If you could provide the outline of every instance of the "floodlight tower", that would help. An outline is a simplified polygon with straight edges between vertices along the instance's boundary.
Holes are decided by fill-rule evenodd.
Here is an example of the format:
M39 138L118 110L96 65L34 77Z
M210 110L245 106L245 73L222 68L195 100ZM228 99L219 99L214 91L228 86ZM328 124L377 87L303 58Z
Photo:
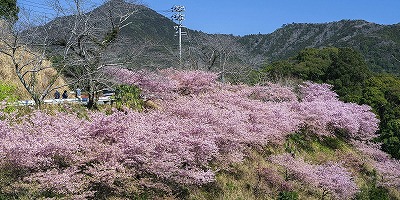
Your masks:
M182 37L183 35L187 35L188 34L181 29L184 28L184 27L182 23L185 18L184 14L182 13L185 11L185 7L184 6L176 5L171 8L171 9L174 13L171 18L179 22L178 25L179 26L174 26L175 30L177 30L177 31L179 38L179 61L181 67L182 65Z

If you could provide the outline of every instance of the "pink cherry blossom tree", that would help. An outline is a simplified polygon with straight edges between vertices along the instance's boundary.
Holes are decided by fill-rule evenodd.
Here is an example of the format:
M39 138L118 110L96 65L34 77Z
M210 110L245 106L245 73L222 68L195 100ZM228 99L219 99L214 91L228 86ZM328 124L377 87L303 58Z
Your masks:
M284 167L298 180L311 185L322 190L322 200L326 195L331 194L333 198L338 199L351 199L358 192L358 188L354 181L352 176L350 172L348 172L346 168L342 167L340 163L331 163L331 162L319 165L310 164L299 158L295 159L289 154L284 154L282 155L271 156L270 159L273 163L280 165Z
M170 193L178 186L201 185L215 181L215 164L227 165L244 160L246 149L273 144L282 145L288 135L307 127L318 135L335 135L335 129L345 130L349 138L360 140L368 140L374 137L378 121L368 107L340 102L328 85L305 83L297 94L293 88L270 84L254 87L243 85L233 85L216 82L218 75L210 72L165 70L157 72L141 71L136 72L123 69L116 70L107 68L115 81L139 86L146 95L157 100L160 108L140 112L127 109L122 112L117 111L107 114L101 112L89 111L87 119L81 119L73 114L64 113L48 114L44 111L36 111L15 121L11 120L0 120L0 169L10 165L19 170L18 177L9 183L14 191L29 191L36 188L31 194L40 194L46 191L51 191L60 197L71 198L102 198L106 195L121 196L133 186L139 189L131 193L140 193L140 189L151 188ZM305 180L338 198L351 198L357 190L350 173L338 163L328 163L321 165L308 164L302 160L276 156L271 160L289 169L296 176Z

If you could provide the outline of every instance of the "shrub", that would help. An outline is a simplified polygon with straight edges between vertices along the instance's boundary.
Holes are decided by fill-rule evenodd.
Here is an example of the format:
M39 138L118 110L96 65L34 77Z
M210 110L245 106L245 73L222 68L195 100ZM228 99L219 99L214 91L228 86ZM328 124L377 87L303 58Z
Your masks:
M15 107L7 103L10 103L15 102L18 98L15 94L16 90L16 87L5 83L0 82L0 111L2 110L9 113L15 110Z
M297 192L293 191L281 191L278 196L277 200L297 200L298 198L298 196Z
M117 109L121 110L125 106L134 110L138 110L139 111L143 110L144 103L140 96L141 95L141 91L137 86L133 85L120 85L116 88L115 93L115 101L117 108Z

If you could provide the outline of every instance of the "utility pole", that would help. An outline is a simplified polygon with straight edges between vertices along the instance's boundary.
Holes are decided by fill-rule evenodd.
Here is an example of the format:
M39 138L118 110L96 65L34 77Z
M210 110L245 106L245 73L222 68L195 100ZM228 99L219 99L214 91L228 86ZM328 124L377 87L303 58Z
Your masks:
M181 29L184 28L184 27L182 23L185 17L183 13L185 11L185 7L183 6L176 5L171 8L171 9L174 13L172 17L172 19L179 21L178 26L174 26L175 30L177 30L176 34L177 33L179 37L179 59L180 67L182 67L182 37L183 35L187 35L188 34Z

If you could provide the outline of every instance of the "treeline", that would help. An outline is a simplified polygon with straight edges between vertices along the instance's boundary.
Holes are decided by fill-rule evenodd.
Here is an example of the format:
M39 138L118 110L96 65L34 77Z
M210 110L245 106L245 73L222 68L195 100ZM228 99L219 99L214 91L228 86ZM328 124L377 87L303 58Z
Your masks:
M253 72L249 80L250 84L258 84L267 81L279 82L288 78L292 78L296 80L309 80L318 83L327 83L333 85L333 89L343 101L370 105L375 113L379 116L380 124L379 136L377 141L382 143L383 150L389 153L395 158L400 159L400 81L399 77L390 74L374 73L370 70L362 55L356 51L350 48L335 48L331 48L315 49L314 48L304 49L297 55L289 59L279 61L266 65L261 69Z

